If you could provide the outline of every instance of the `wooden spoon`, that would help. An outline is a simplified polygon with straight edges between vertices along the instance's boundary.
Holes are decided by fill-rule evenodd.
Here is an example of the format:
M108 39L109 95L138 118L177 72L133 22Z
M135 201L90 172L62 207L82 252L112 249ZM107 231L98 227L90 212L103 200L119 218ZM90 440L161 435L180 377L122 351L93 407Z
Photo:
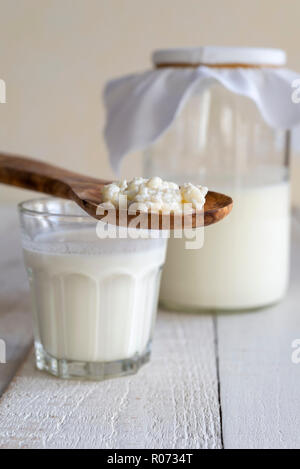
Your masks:
M44 193L57 197L73 200L86 212L94 218L101 219L109 214L107 210L103 210L101 214L97 213L97 208L102 202L102 190L103 186L111 182L106 180L93 178L88 176L81 175L46 163L32 159L4 153L0 153L0 182L10 185ZM195 213L188 216L188 222L184 219L184 224L188 223L193 228L210 225L219 221L229 214L232 208L233 202L231 198L225 195L218 193L209 191L206 197L206 202L204 207L204 211L199 212L197 218ZM142 215L146 217L147 225L141 225L161 229L163 225L163 213L154 214L144 213ZM134 214L126 213L128 210L116 210L116 216L115 223L124 225L124 211L127 216L125 223L128 224L140 214ZM169 221L171 230L179 226L182 221L183 215L171 213ZM123 217L120 216L123 211ZM155 222L155 216L158 217Z

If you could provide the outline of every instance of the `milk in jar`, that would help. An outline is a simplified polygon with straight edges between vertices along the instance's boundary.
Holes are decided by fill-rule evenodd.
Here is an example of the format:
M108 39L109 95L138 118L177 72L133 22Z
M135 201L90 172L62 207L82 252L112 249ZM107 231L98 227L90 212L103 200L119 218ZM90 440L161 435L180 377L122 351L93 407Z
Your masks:
M167 130L144 151L144 174L149 177L156 174L181 184L188 180L195 184L203 184L211 190L226 193L233 198L233 210L223 222L204 229L204 246L198 250L186 250L184 239L169 239L167 257L161 283L160 300L163 307L181 310L239 310L256 308L275 303L284 297L288 287L290 246L290 189L289 174L290 132L284 128L269 125L264 114L269 106L265 101L260 108L255 100L234 91L237 84L241 82L258 90L268 79L270 72L265 71L264 64L268 63L268 71L284 65L283 56L277 60L271 51L265 50L201 48L166 51L154 55L154 61L159 57L159 70L181 70L177 74L196 68L199 73L218 76L219 80L202 82L199 88L195 87ZM195 56L202 57L204 52L211 63L196 64Z
M290 189L288 180L282 177L279 181L264 185L254 184L230 190L234 203L234 210L222 223L205 227L203 248L196 250L185 250L184 239L169 239L167 258L161 284L160 298L162 305L178 309L186 307L193 310L232 310L258 307L273 303L281 299L287 291L289 272L290 220Z

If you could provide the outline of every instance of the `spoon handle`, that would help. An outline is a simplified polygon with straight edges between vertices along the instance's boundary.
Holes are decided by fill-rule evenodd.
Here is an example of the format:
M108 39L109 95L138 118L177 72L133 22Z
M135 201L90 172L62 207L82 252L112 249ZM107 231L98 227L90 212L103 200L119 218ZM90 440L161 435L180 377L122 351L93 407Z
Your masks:
M67 170L36 160L6 153L0 152L0 183L2 183L27 189L44 193L59 197L70 199L72 198L72 191L71 187L81 182L95 182L105 184L106 181L91 178L87 176L83 176Z

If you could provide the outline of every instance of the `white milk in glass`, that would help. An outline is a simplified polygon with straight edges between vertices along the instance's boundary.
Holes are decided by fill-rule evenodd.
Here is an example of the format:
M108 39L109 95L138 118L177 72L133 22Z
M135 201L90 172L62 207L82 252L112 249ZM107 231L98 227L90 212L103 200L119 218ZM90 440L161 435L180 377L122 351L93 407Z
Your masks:
M165 258L165 240L139 240L135 241L107 239L95 246L91 241L95 241L95 228L52 233L37 237L32 249L24 247L25 262L29 275L35 318L35 340L42 345L46 352L57 359L63 359L87 362L102 362L126 359L145 353L149 344L155 319L158 294L160 270Z
M232 188L215 184L212 180L206 182L210 189L222 191L233 197L234 205L231 214L219 223L205 228L204 246L198 250L188 250L184 249L185 239L169 239L167 259L162 278L160 297L162 304L171 307L179 308L184 306L193 309L244 309L258 307L274 303L283 297L287 289L289 272L290 224L290 187L283 168L265 169Z

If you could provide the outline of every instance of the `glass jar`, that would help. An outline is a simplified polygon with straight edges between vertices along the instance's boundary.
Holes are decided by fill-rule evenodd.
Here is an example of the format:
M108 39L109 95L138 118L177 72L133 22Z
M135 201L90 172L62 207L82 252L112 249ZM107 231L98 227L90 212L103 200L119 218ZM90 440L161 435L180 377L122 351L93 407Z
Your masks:
M62 378L72 378L99 379L130 374L136 372L142 364L149 360L152 335L156 314L161 269L165 259L166 239L134 239L130 237L113 239L101 239L98 235L102 224L89 216L71 201L47 198L25 202L19 205L24 258L30 284L34 317L34 327L36 362L38 369L47 371Z
M274 303L283 298L288 286L290 241L289 131L270 128L261 115L255 103L247 97L235 94L220 84L216 83L200 92L196 89L169 129L158 141L144 152L144 175L148 177L158 175L165 179L181 183L189 181L207 186L211 190L227 193L234 199L234 210L222 223L205 228L204 246L197 251L184 249L184 239L170 239L160 292L160 302L165 307L174 309L209 310L234 310L258 308ZM252 67L248 63L237 66Z

